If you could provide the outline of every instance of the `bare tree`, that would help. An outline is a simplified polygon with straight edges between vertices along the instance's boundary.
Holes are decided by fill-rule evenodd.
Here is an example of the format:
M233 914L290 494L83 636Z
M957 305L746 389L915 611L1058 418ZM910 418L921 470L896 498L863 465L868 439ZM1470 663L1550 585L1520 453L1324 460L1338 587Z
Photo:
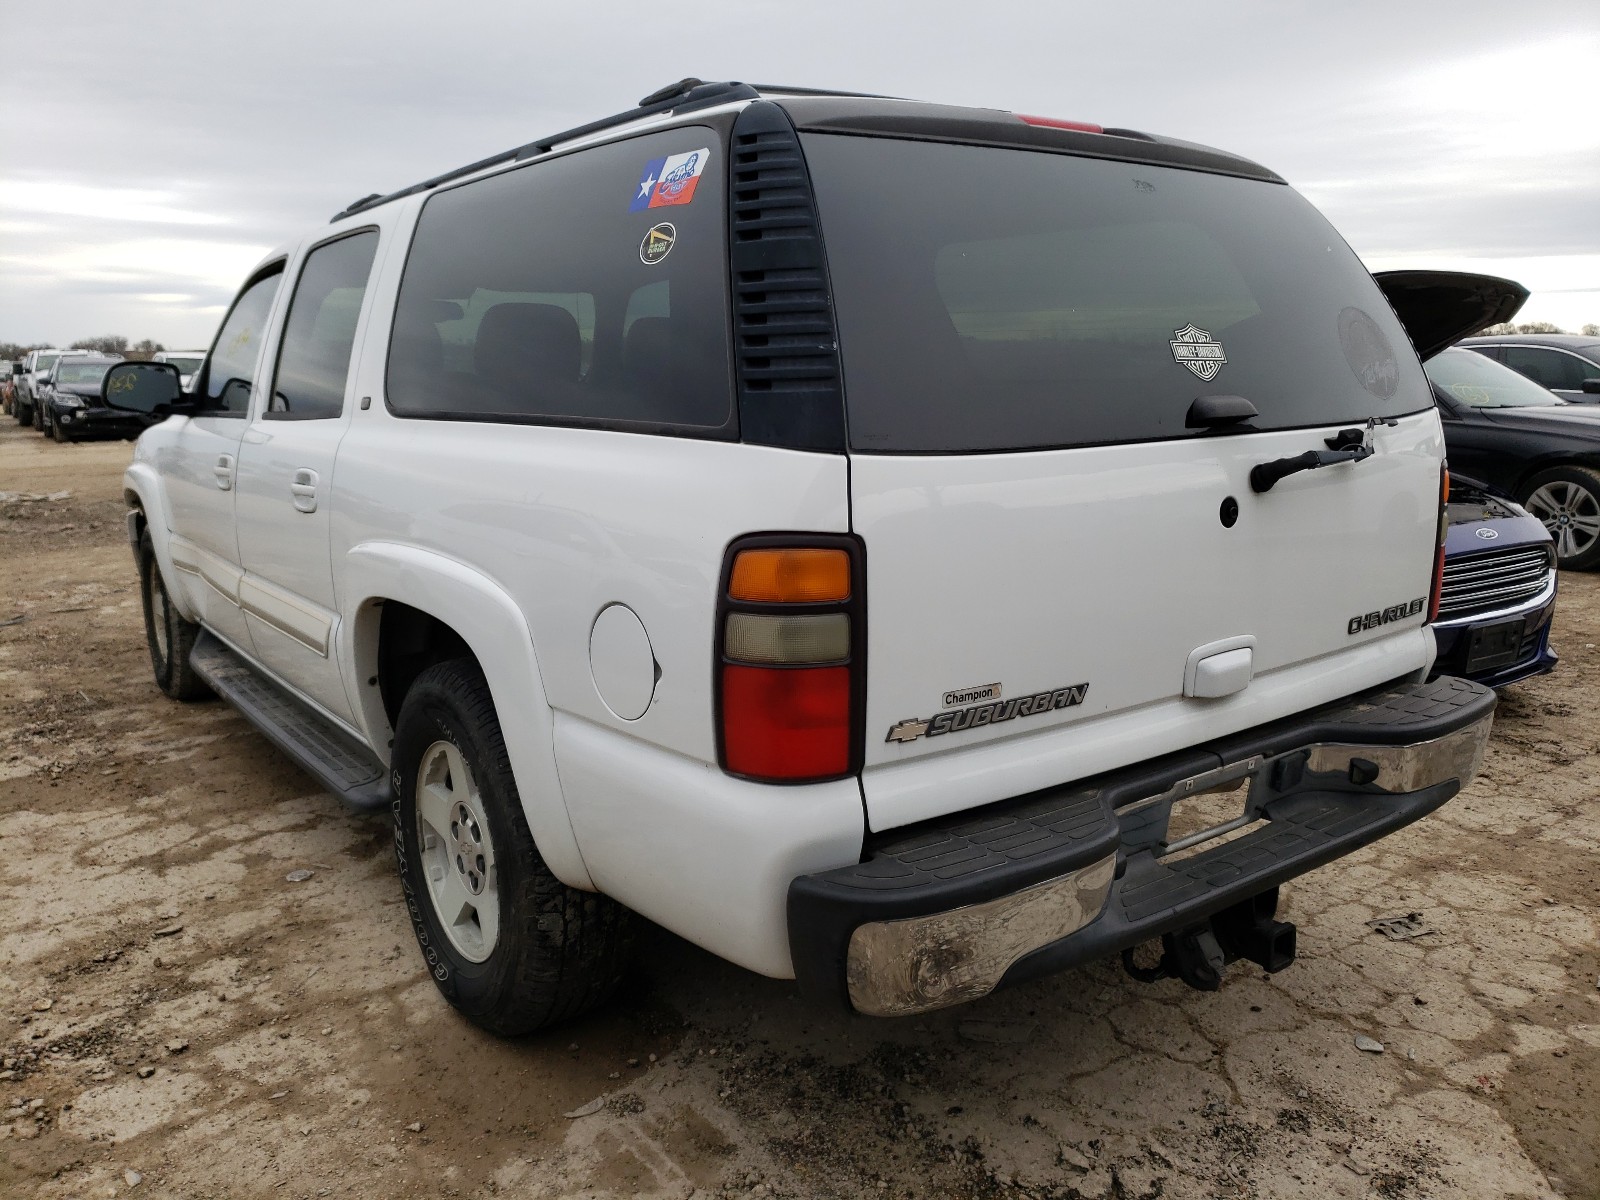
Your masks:
M1592 323L1586 323L1581 328L1582 335L1596 337L1600 337L1600 324Z
M73 342L70 348L90 350L102 353L111 353L122 354L128 349L129 341L128 337L117 335L106 335L81 339Z

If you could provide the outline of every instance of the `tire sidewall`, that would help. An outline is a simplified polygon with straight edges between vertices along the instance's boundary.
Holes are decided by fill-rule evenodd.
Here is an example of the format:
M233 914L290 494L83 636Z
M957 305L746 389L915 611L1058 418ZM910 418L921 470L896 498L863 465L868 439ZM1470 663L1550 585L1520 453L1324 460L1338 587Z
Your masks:
M491 1010L517 973L519 948L513 936L512 899L522 891L522 858L515 850L517 803L513 785L496 769L490 739L468 717L446 677L431 669L420 676L408 694L396 727L391 775L395 851L407 910L425 962L438 987L454 1005L469 1015ZM458 748L473 775L495 851L496 888L500 911L500 938L487 960L477 964L463 957L450 942L433 905L426 881L418 834L415 790L423 753L441 739Z
M172 682L172 664L169 653L176 643L173 625L174 610L170 595L165 589L149 533L145 531L141 536L139 551L139 569L141 597L148 650L156 683L164 693L169 693ZM164 656L157 636L155 615L152 597L155 588L160 588L164 596L165 638L168 654Z

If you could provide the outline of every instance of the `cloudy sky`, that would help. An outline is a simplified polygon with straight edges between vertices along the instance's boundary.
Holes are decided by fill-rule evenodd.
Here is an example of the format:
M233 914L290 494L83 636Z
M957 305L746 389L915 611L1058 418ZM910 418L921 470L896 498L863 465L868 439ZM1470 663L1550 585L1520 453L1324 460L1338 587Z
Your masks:
M1318 203L1372 268L1418 266L1482 270L1518 278L1535 292L1520 319L1550 319L1568 328L1600 319L1600 119L1593 65L1600 57L1600 5L1593 1L1351 0L1102 4L856 0L548 4L545 0L274 0L273 4L180 0L141 5L95 0L0 0L0 341L58 343L111 332L187 347L207 345L227 301L254 261L364 194L383 191L619 109L680 76L836 87L1103 122L1210 143L1264 161Z

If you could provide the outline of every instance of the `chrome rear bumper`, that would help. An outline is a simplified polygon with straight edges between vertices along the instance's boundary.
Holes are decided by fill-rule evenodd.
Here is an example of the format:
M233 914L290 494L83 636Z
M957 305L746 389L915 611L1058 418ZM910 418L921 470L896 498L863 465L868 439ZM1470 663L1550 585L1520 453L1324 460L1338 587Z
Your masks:
M1182 929L1398 829L1445 803L1479 772L1492 726L1494 694L1465 680L1443 679L1364 697L1293 722L1282 722L1133 771L1054 789L887 837L856 866L795 880L790 889L790 934L797 976L808 990L838 997L868 1015L909 1015L981 997L1008 982L1106 956L1150 938ZM1173 807L1222 792L1240 797L1235 815L1181 837L1172 830Z

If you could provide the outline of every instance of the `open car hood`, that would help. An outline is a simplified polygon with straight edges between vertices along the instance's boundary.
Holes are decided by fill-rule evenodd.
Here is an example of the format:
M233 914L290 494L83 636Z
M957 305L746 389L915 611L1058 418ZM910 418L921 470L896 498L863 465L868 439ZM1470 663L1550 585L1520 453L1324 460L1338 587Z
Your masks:
M1529 291L1514 281L1491 276L1451 272L1407 270L1376 273L1374 277L1409 336L1420 359L1424 361L1458 341L1489 326L1510 320L1528 299Z

